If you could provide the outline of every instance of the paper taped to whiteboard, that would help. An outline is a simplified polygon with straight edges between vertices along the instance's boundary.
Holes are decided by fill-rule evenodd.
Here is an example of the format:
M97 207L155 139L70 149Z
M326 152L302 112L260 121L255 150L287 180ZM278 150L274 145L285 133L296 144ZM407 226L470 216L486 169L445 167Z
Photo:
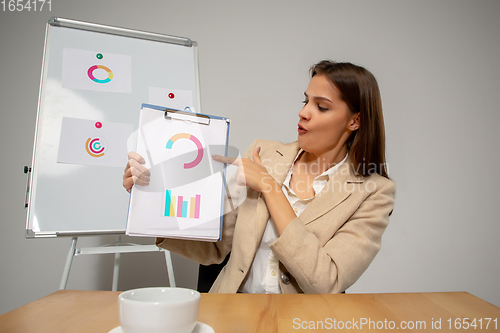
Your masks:
M175 89L169 89L154 87L149 87L149 104L158 105L177 110L184 110L188 107L191 111L195 111L195 106L193 100L193 95L192 91Z
M63 49L62 76L62 88L89 90L101 92L132 93L132 57L127 55L114 54L110 53L69 48Z
M62 122L57 161L59 163L66 163L86 165L91 165L115 167L124 167L127 162L127 141L134 129L134 125L120 123L63 117Z

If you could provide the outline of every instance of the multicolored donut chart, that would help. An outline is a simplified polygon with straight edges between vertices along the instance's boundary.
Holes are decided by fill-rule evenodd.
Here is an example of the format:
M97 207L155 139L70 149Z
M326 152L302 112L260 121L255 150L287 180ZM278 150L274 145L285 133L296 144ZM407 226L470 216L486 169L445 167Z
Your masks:
M113 74L111 70L107 67L102 65L94 65L89 68L87 73L89 78L94 81L94 82L103 84L106 83L110 82L113 78ZM108 74L108 78L104 79L98 79L94 77L93 72L97 69L101 69L105 70Z
M100 157L104 156L104 152L105 148L101 146L101 143L99 142L100 138L95 138L93 139L89 137L86 142L86 146L85 147L88 154L93 157Z
M186 133L178 133L171 137L168 141L166 147L168 149L172 149L173 143L180 139L188 139L195 143L196 147L197 147L198 153L197 157L191 162L187 163L184 164L184 169L189 169L194 167L198 165L201 161L203 157L204 152L203 151L203 147L200 141L193 135Z

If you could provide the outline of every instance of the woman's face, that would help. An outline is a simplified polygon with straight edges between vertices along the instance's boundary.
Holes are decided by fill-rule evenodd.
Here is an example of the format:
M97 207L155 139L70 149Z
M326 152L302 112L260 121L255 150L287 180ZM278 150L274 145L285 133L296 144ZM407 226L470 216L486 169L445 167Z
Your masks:
M340 93L336 87L326 76L320 74L313 77L310 82L305 93L304 106L298 115L300 119L298 125L298 140L299 146L307 152L312 153L318 156L332 154L331 158L336 159L337 155L343 158L346 152L345 144L351 133L359 127L359 119L358 114L352 114L347 105L340 97Z

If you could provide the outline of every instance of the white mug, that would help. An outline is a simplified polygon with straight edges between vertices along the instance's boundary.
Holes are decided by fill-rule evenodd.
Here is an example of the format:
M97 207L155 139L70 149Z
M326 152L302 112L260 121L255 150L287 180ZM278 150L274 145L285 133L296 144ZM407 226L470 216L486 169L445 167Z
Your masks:
M167 332L176 333L191 333L196 325L198 314L200 297L200 293L194 290L181 288L160 287L162 288L143 288L126 291L119 295L119 315L121 328L124 333L163 333Z

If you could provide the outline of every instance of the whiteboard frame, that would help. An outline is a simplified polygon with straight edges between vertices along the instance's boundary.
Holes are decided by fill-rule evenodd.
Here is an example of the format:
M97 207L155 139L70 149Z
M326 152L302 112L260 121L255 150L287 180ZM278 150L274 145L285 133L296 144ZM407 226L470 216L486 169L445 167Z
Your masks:
M199 67L197 42L187 38L117 27L56 17L51 17L46 25L39 90L33 150L31 167L28 173L26 199L25 206L27 210L26 221L26 238L44 238L86 236L105 235L125 235L125 227L121 230L92 230L70 231L53 231L47 232L34 230L34 225L33 221L34 215L34 203L36 198L37 170L36 159L37 161L37 143L44 85L44 78L48 68L48 63L47 59L50 46L50 27L56 27L74 29L138 39L173 44L193 48L194 58L194 69L196 89L196 108L197 112L201 112L201 99L199 73Z

